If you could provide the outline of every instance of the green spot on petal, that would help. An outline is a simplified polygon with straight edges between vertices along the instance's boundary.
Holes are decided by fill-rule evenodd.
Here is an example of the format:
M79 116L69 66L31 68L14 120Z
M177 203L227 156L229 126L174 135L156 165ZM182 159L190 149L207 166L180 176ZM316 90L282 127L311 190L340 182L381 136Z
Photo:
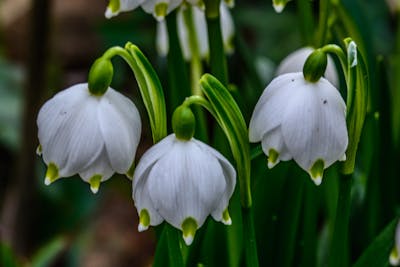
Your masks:
M183 237L186 244L187 245L191 245L192 242L195 235L195 233L198 227L197 222L194 218L190 217L189 217L185 219L182 224Z
M270 149L268 152L268 168L272 169L275 165L279 163L279 153L274 149Z
M157 4L156 4L154 8L154 12L156 17L160 19L163 19L167 14L168 7L168 3L162 2Z
M148 212L147 209L143 209L140 211L139 218L139 225L138 229L140 233L141 232L147 230L150 224L150 217Z
M59 172L58 168L54 163L50 163L46 172L45 181L44 180L45 185L49 185L59 178Z
M231 225L232 223L232 221L229 214L228 209L226 209L223 211L222 218L223 219L222 222L226 225Z
M396 266L400 263L400 260L398 252L396 248L396 246L394 246L391 252L389 257L389 261L391 265Z
M39 144L36 150L36 154L39 156L43 155L42 154L42 146Z
M110 0L108 7L113 13L115 13L119 11L120 9L120 0Z
M318 159L312 166L309 172L311 177L316 185L320 185L322 180L324 169L325 162L321 159Z
M100 185L102 177L102 176L97 174L97 175L92 176L89 180L90 187L91 191L95 194L98 192Z
M128 170L126 174L126 175L131 181L133 178L133 177L135 169L135 163L134 161Z

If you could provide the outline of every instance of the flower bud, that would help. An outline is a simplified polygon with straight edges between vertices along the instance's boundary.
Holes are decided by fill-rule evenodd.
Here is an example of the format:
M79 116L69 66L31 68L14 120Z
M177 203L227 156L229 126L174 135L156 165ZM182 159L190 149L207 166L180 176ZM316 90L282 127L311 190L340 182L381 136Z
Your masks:
M88 85L90 93L94 95L103 95L107 90L111 83L113 75L113 66L110 60L101 58L98 58L93 64L90 70L88 80Z
M313 83L317 82L324 74L327 66L327 56L321 49L317 49L308 57L303 67L303 73L305 80L306 80Z
M174 112L172 118L172 127L175 134L178 139L185 140L189 140L193 137L195 129L195 118L193 113L189 107L185 106L179 106Z

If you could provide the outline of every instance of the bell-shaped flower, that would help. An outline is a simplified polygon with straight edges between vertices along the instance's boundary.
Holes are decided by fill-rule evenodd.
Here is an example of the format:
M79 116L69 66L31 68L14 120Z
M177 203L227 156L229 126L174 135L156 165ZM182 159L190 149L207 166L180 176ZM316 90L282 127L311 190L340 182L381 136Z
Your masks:
M276 72L276 76L278 76L286 73L297 72L301 72L306 61L308 57L314 50L312 47L303 47L293 52L283 59L277 68ZM335 64L332 58L328 54L328 62L324 76L327 80L331 82L335 87L339 87L339 80L336 68L335 69Z
M154 18L155 18L159 21L163 20L165 16L178 7L182 4L183 0L146 0L142 3L141 8L142 6L143 10L150 14L153 14Z
M89 92L87 84L77 84L57 94L43 105L39 112L37 120L39 143L40 141L39 151L48 167L44 184L48 185L60 177L66 177L79 174L82 179L90 184L92 192L96 193L101 182L110 178L114 172L127 174L133 162L141 133L141 120L137 109L130 99L110 88L101 96L94 95Z
M204 11L194 6L187 7L183 7L178 11L177 19L178 35L184 58L188 61L192 58L192 50L190 46L191 41L189 39L189 29L184 17L185 8L191 8L192 12L193 24L196 35L196 44L200 58L204 59L208 57L209 53L209 49L207 27L205 15ZM232 17L228 8L224 2L222 2L220 8L220 13L221 29L225 52L230 55L233 51L233 39L235 30ZM168 43L168 35L165 21L161 21L158 25L157 29L156 44L158 51L161 56L166 56L169 50Z
M133 10L140 6L145 0L110 0L106 10L105 13L105 17L109 19L113 17L118 15L121 12L125 12Z
M159 21L163 20L165 16L183 3L183 0L110 0L107 8L105 14L106 18L110 18L115 16L122 12L130 11L135 9L140 6L148 13L152 14Z
M328 80L321 78L316 82L310 82L305 80L302 72L281 75L276 78L267 86L255 107L249 126L249 138L251 142L262 142L262 149L268 157L268 167L271 168L281 161L286 161L293 158L298 165L310 174L311 178L318 186L321 182L324 170L336 161L345 159L345 153L348 143L348 137L345 117L346 106L339 92Z
M389 257L389 261L392 266L399 266L400 264L400 220L399 220L396 227L394 241L394 246L391 252Z
M178 139L175 134L171 134L149 149L142 157L136 168L133 180L133 198L140 217L139 231L146 230L150 225L155 226L165 220L173 226L183 231L183 237L188 246L192 243L196 230L201 227L209 214L217 221L221 221L225 224L232 224L227 208L236 183L236 172L230 163L217 151L205 144L193 138L186 140Z

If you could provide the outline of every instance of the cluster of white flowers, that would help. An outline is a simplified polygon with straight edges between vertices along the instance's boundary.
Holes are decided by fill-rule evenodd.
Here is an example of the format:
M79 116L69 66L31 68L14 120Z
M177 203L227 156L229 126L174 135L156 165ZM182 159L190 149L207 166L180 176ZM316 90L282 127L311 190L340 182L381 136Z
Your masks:
M93 193L97 193L101 182L110 178L115 172L127 174L133 163L141 132L141 123L140 116L134 104L126 97L110 88L102 95L93 95L86 84L77 84L57 94L45 103L39 112L37 123L39 131L38 135L40 143L39 151L48 167L44 184L48 185L59 178L79 174L83 180L89 183ZM171 134L148 150L142 157L134 173L133 186L133 198L140 216L139 232L147 229L149 225L158 225L164 220L182 231L185 242L190 245L197 229L201 227L208 215L225 224L231 224L228 209L229 200L234 190L236 182L236 172L232 165L217 151L205 144L193 138L177 138L175 134Z
M105 14L106 18L111 18L118 15L120 12L124 12L131 11L141 6L144 11L152 15L159 21L163 20L165 16L178 7L182 5L192 5L196 6L200 8L204 8L204 4L203 0L110 0L107 8ZM226 0L224 1L229 7L233 7L235 1L231 0Z
M192 132L182 134L179 128L149 149L142 157L133 175L132 168L141 134L141 122L139 112L131 100L111 88L101 93L92 93L87 84L77 84L57 94L43 105L38 115L37 121L40 146L38 150L48 167L45 180L46 186L62 177L68 177L78 174L84 181L88 182L93 193L97 192L101 183L117 173L133 176L132 195L140 218L139 231L146 230L150 225L155 226L165 220L175 227L182 230L186 244L191 244L197 229L202 226L208 215L228 225L232 223L227 208L236 184L236 172L233 166L218 152L209 146L193 138ZM316 81L307 81L302 71L307 57L313 52L313 48L303 48L288 56L277 69L277 76L266 88L256 106L249 125L249 138L251 142L261 142L263 151L268 157L268 167L271 168L280 162L292 159L310 175L315 184L320 185L324 169L338 160L344 160L348 141L346 122L346 106L339 92L335 87L339 84L333 61L329 57L325 74L327 79L321 77ZM200 8L203 4L201 0L111 0L106 12L108 18L140 6L159 20L184 2L199 6L193 8L193 16L201 58L208 55L208 43L204 13ZM233 34L233 23L225 4L221 4L221 16L222 32L227 43ZM178 14L179 35L185 58L190 60L191 54L187 44L187 30L180 10ZM194 116L187 107L182 114L189 116L190 128L194 131ZM160 22L160 27L165 27L165 22ZM234 1L225 1L232 6ZM288 1L276 1L283 4ZM164 45L167 40L161 40Z

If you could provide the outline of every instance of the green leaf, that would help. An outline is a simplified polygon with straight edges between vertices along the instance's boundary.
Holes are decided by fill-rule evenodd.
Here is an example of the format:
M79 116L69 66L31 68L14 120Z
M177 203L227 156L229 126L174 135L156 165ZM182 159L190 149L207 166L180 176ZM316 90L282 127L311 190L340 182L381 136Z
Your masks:
M385 228L375 239L368 247L359 258L353 266L354 267L359 267L380 266L387 266L390 253L393 246L394 240L395 230L398 219L398 217L389 223Z
M42 267L51 266L51 265L62 251L66 249L68 243L65 237L58 237L51 241L43 247L39 249L39 250L34 256L32 260L31 265L33 267Z
M236 162L240 187L242 206L246 208L251 207L250 176L250 170L251 166L250 161L250 152L247 128L244 118L237 104L229 92L216 78L209 74L204 74L200 80L200 85L205 95L208 99L215 113L216 119L224 132L227 138L231 148L233 156Z
M368 76L368 70L363 56L359 49L357 52L357 66L351 67L352 62L350 62L350 57L348 64L348 84L347 119L347 123L349 138L349 144L346 152L347 160L343 163L342 170L343 174L351 174L354 170L356 154L364 123L367 110L368 102L369 81Z
M125 47L133 58L135 62L135 66L133 66L133 70L137 79L145 106L149 114L149 118L153 136L153 141L157 142L167 135L166 116L166 110L164 94L160 81L156 73L151 64L138 47L128 42Z

